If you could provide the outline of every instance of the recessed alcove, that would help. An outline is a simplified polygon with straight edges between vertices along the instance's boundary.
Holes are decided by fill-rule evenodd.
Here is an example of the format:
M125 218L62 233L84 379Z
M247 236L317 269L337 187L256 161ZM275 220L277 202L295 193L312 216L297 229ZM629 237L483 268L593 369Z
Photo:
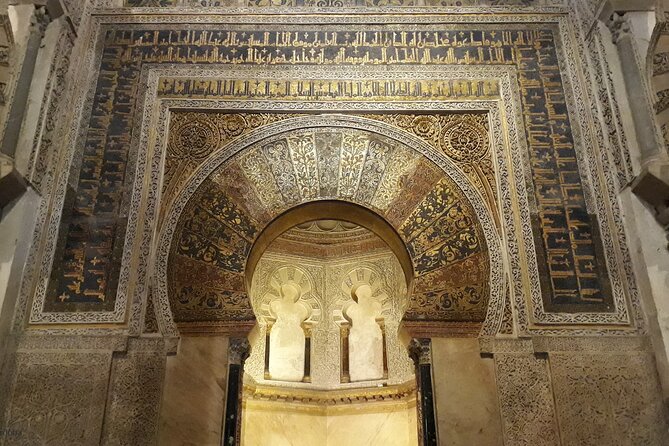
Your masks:
M293 444L408 445L417 444L416 387L413 364L408 355L407 338L402 336L400 322L408 304L406 277L395 254L381 238L370 230L349 221L320 219L297 224L272 240L260 256L254 270L249 294L258 325L250 333L251 355L246 361L243 389L242 432L243 444ZM263 429L251 429L261 424Z

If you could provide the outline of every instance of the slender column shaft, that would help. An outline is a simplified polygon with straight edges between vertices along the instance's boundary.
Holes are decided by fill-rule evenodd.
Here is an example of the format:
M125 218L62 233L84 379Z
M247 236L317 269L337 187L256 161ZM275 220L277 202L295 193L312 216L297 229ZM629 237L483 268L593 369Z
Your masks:
M431 339L413 339L409 347L409 352L414 363L416 376L418 405L417 403L418 434L419 444L422 446L435 446L439 444L436 419L436 414L434 404L431 347Z
M226 397L226 401L223 424L222 446L239 446L241 443L242 399L243 385L244 363L250 352L250 346L246 338L231 338L228 352L228 367Z

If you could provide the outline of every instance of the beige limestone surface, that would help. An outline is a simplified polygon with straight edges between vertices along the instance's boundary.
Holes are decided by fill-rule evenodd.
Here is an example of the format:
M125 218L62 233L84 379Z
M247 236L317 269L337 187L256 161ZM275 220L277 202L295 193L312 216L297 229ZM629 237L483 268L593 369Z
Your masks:
M181 338L177 356L168 357L160 418L158 442L161 446L178 445L182 446L195 445L201 446L220 445L222 420L225 401L225 391L226 385L228 337L191 337L185 336Z
M355 292L357 300L348 307L346 311L347 316L353 321L348 340L349 344L349 370L351 382L360 381L377 380L383 378L383 334L376 320L381 313L382 305L373 298L371 286L363 283Z
M244 415L242 427L242 446L417 446L417 432L415 399L408 401L356 404L352 404L335 407L319 407L267 401L245 400L244 405Z
M493 359L481 359L478 340L474 338L432 338L432 348L434 387L440 445L451 446L494 446L503 445L500 413L498 403Z

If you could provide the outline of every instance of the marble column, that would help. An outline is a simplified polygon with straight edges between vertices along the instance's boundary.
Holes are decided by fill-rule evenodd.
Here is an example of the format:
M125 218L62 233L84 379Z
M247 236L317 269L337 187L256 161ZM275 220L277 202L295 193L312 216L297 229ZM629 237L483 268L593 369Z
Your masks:
M416 376L418 405L417 403L418 429L418 438L420 446L431 446L439 444L434 399L432 369L431 339L413 339L409 345L409 353L414 363Z
M242 399L244 366L244 362L248 358L250 351L250 344L246 338L231 338L229 343L228 356L228 367L227 380L226 401L223 425L223 434L222 445L227 446L239 446L241 442Z

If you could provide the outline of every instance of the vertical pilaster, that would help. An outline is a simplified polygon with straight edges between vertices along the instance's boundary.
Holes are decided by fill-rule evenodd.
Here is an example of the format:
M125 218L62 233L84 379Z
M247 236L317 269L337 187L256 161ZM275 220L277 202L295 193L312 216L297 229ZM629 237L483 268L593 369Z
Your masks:
M644 168L661 154L661 146L655 122L654 112L645 87L646 81L639 65L638 50L631 31L630 23L626 14L614 12L608 17L602 17L612 34L613 40L617 47L621 63L622 72L626 87L633 119L633 123L636 131L641 158L640 162Z

